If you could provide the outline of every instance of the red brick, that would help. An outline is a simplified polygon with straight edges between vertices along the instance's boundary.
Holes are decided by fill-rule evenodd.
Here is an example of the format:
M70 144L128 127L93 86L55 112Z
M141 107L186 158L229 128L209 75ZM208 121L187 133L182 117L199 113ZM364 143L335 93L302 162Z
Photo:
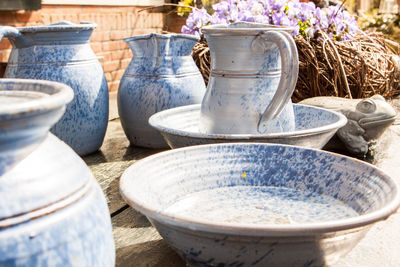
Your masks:
M116 70L120 68L120 62L118 61L107 61L109 62L104 62L103 66L104 72L111 72Z
M122 27L122 14L117 14L116 19L116 29L121 29Z
M8 62L8 60L11 50L1 50L0 53L0 62Z
M80 23L79 16L78 14L65 14L64 16L64 20L70 21L74 23Z
M105 75L107 82L111 82L112 80L112 74L110 72L106 72Z
M111 14L109 15L103 14L101 19L103 26L103 30L109 30L113 29L113 18Z
M163 14L159 13L152 13L152 26L157 28L161 28L163 27L163 23L164 19Z
M78 17L80 22L87 21L91 22L91 15L86 13L81 14L83 13L79 14L78 13Z
M130 51L131 50L121 50L117 51L113 51L111 55L112 56L112 60L118 60L127 58L131 58L132 56L132 55Z
M19 11L17 12L16 13L17 21L20 22L40 22L42 19L40 11Z
M92 35L90 40L93 42L102 41L110 40L109 39L110 36L109 32L101 31L97 31L95 30Z
M100 28L98 29L105 30L110 30L112 26L111 23L112 25L112 19L105 14L101 14L101 21L102 23Z
M110 41L106 42L103 42L102 45L102 50L104 51L108 51L119 50L121 46L121 42L123 41Z
M129 50L127 49L131 50L130 49L127 43L123 41L120 43L120 50ZM128 35L131 36L133 35Z
M90 43L90 45L92 49L95 52L93 53L98 53L102 51L102 43L98 42L94 42Z
M137 13L135 17L134 18L132 26L133 29L139 29L144 27L146 18L146 14L142 13Z
M121 29L126 29L127 27L127 13L122 13L121 16Z
M49 14L42 14L42 23L45 24L50 24L51 22L51 15Z
M147 34L155 31L153 30L155 29L135 29L137 30L133 30L132 35L140 35Z
M128 13L127 15L127 19L126 17L127 21L126 28L127 30L132 28L132 27L134 16L132 13Z
M110 92L115 91L117 91L119 86L119 81L113 81L109 83L108 82L108 87Z
M116 27L114 26L115 22L115 14L110 14L106 15L106 17L104 21L106 24L106 29L111 30L115 30Z
M50 19L51 23L56 23L62 21L64 19L64 15L62 14L51 14Z
M111 72L112 76L112 80L115 81L120 81L125 71L125 69L121 69Z
M110 34L110 40L121 40L130 36L127 35L127 31L123 30L119 30L121 31L111 31Z
M121 28L121 17L119 13L115 13L117 14L114 14L113 24L113 28L111 29L116 30L117 30Z
M1 41L0 42L0 50L11 49L12 47L11 43L8 41L10 40L4 39Z
M96 54L98 56L104 58L102 59L104 62L111 61L113 60L112 55L113 52L100 52Z
M131 60L129 57L129 59L125 59L121 60L120 68L122 69L126 69L129 64Z

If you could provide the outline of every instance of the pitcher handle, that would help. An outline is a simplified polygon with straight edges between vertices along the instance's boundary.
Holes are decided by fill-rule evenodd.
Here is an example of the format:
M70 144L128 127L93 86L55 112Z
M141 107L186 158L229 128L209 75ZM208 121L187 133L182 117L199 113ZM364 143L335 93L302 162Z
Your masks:
M9 26L1 26L0 29L0 40L2 40L4 38L16 39L22 37L22 35L19 30L13 27Z
M257 127L258 133L263 133L267 130L265 123L267 121L276 118L280 114L292 95L296 85L298 73L298 54L295 42L288 32L280 31L281 32L274 31L269 31L264 33L259 37L266 41L271 41L277 44L281 58L281 76L278 88L270 103L263 113L260 117Z

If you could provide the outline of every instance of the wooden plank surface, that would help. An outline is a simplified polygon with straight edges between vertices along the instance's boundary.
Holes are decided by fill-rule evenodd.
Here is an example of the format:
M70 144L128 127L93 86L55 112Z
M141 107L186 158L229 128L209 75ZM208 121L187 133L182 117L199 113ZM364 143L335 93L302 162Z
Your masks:
M110 120L109 123L104 142L99 152L86 156L83 158L94 174L95 177L103 190L107 200L111 214L115 213L126 205L119 193L119 180L123 172L136 161L155 153L162 151L163 150L156 150L129 146L129 141L126 137L121 126L119 119Z
M112 218L113 231L116 247L116 266L122 267L129 266L149 266L172 267L182 267L186 266L183 260L169 247L150 223L146 217L129 207L117 215Z

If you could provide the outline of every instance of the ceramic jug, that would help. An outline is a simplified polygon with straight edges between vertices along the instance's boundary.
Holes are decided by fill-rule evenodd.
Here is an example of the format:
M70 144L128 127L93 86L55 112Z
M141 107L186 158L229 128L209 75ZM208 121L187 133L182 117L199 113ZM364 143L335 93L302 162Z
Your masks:
M67 85L55 82L24 79L0 79L0 266L107 266L112 267L115 263L115 250L108 207L101 189L83 160L67 145L49 132L50 127L64 114L66 104L73 99L73 91Z
M199 130L204 133L227 134L262 134L293 131L295 127L295 121L292 103L290 98L294 90L298 74L298 56L295 43L290 34L291 28L243 22L238 22L228 25L216 25L204 27L203 31L209 47L211 56L211 66L210 77L206 93L201 106L201 110Z
M180 34L159 34L154 33L145 35L135 36L125 39L133 53L133 57L122 78L118 92L118 109L123 128L132 145L154 148L169 148L159 132L152 128L148 123L149 117L155 113L163 110L179 106L201 103L206 89L203 78L190 54L198 38L192 35Z
M10 55L5 74L6 78L38 79L62 82L68 85L74 90L75 96L72 102L68 105L64 116L55 124L51 130L54 134L71 146L79 155L85 155L98 150L103 141L108 121L108 88L102 68L96 56L89 45L89 38L97 24L89 23L74 24L70 22L62 22L48 25L17 28L9 27L0 27L0 40L4 37L8 38L12 44L13 48Z

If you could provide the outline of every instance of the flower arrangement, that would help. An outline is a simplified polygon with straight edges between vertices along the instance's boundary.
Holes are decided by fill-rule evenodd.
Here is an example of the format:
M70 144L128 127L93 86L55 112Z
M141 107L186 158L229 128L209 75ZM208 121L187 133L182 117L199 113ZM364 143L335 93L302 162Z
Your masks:
M201 35L201 30L204 26L214 24L227 24L238 21L243 21L291 26L295 28L294 35L299 57L299 75L292 99L295 103L306 98L318 96L333 96L353 98L360 98L369 97L375 94L380 94L387 98L400 95L400 61L399 57L400 45L388 39L382 34L365 32L359 29L355 19L341 5L320 9L311 2L304 3L297 0L227 0L213 5L208 10L203 8L193 8L182 28L182 33ZM206 40L202 39L193 49L192 55L207 84L210 71L210 54Z
M186 24L182 28L182 33L201 35L201 28L207 25L220 24L227 24L238 21L256 22L276 25L291 26L295 29L293 33L294 37L300 35L307 38L314 38L316 31L323 31L331 38L335 40L349 40L359 29L355 18L343 9L343 5L334 6L330 6L326 9L321 9L312 2L300 2L297 0L228 0L212 5L213 10L211 15L205 8L198 9L194 7L187 19Z

